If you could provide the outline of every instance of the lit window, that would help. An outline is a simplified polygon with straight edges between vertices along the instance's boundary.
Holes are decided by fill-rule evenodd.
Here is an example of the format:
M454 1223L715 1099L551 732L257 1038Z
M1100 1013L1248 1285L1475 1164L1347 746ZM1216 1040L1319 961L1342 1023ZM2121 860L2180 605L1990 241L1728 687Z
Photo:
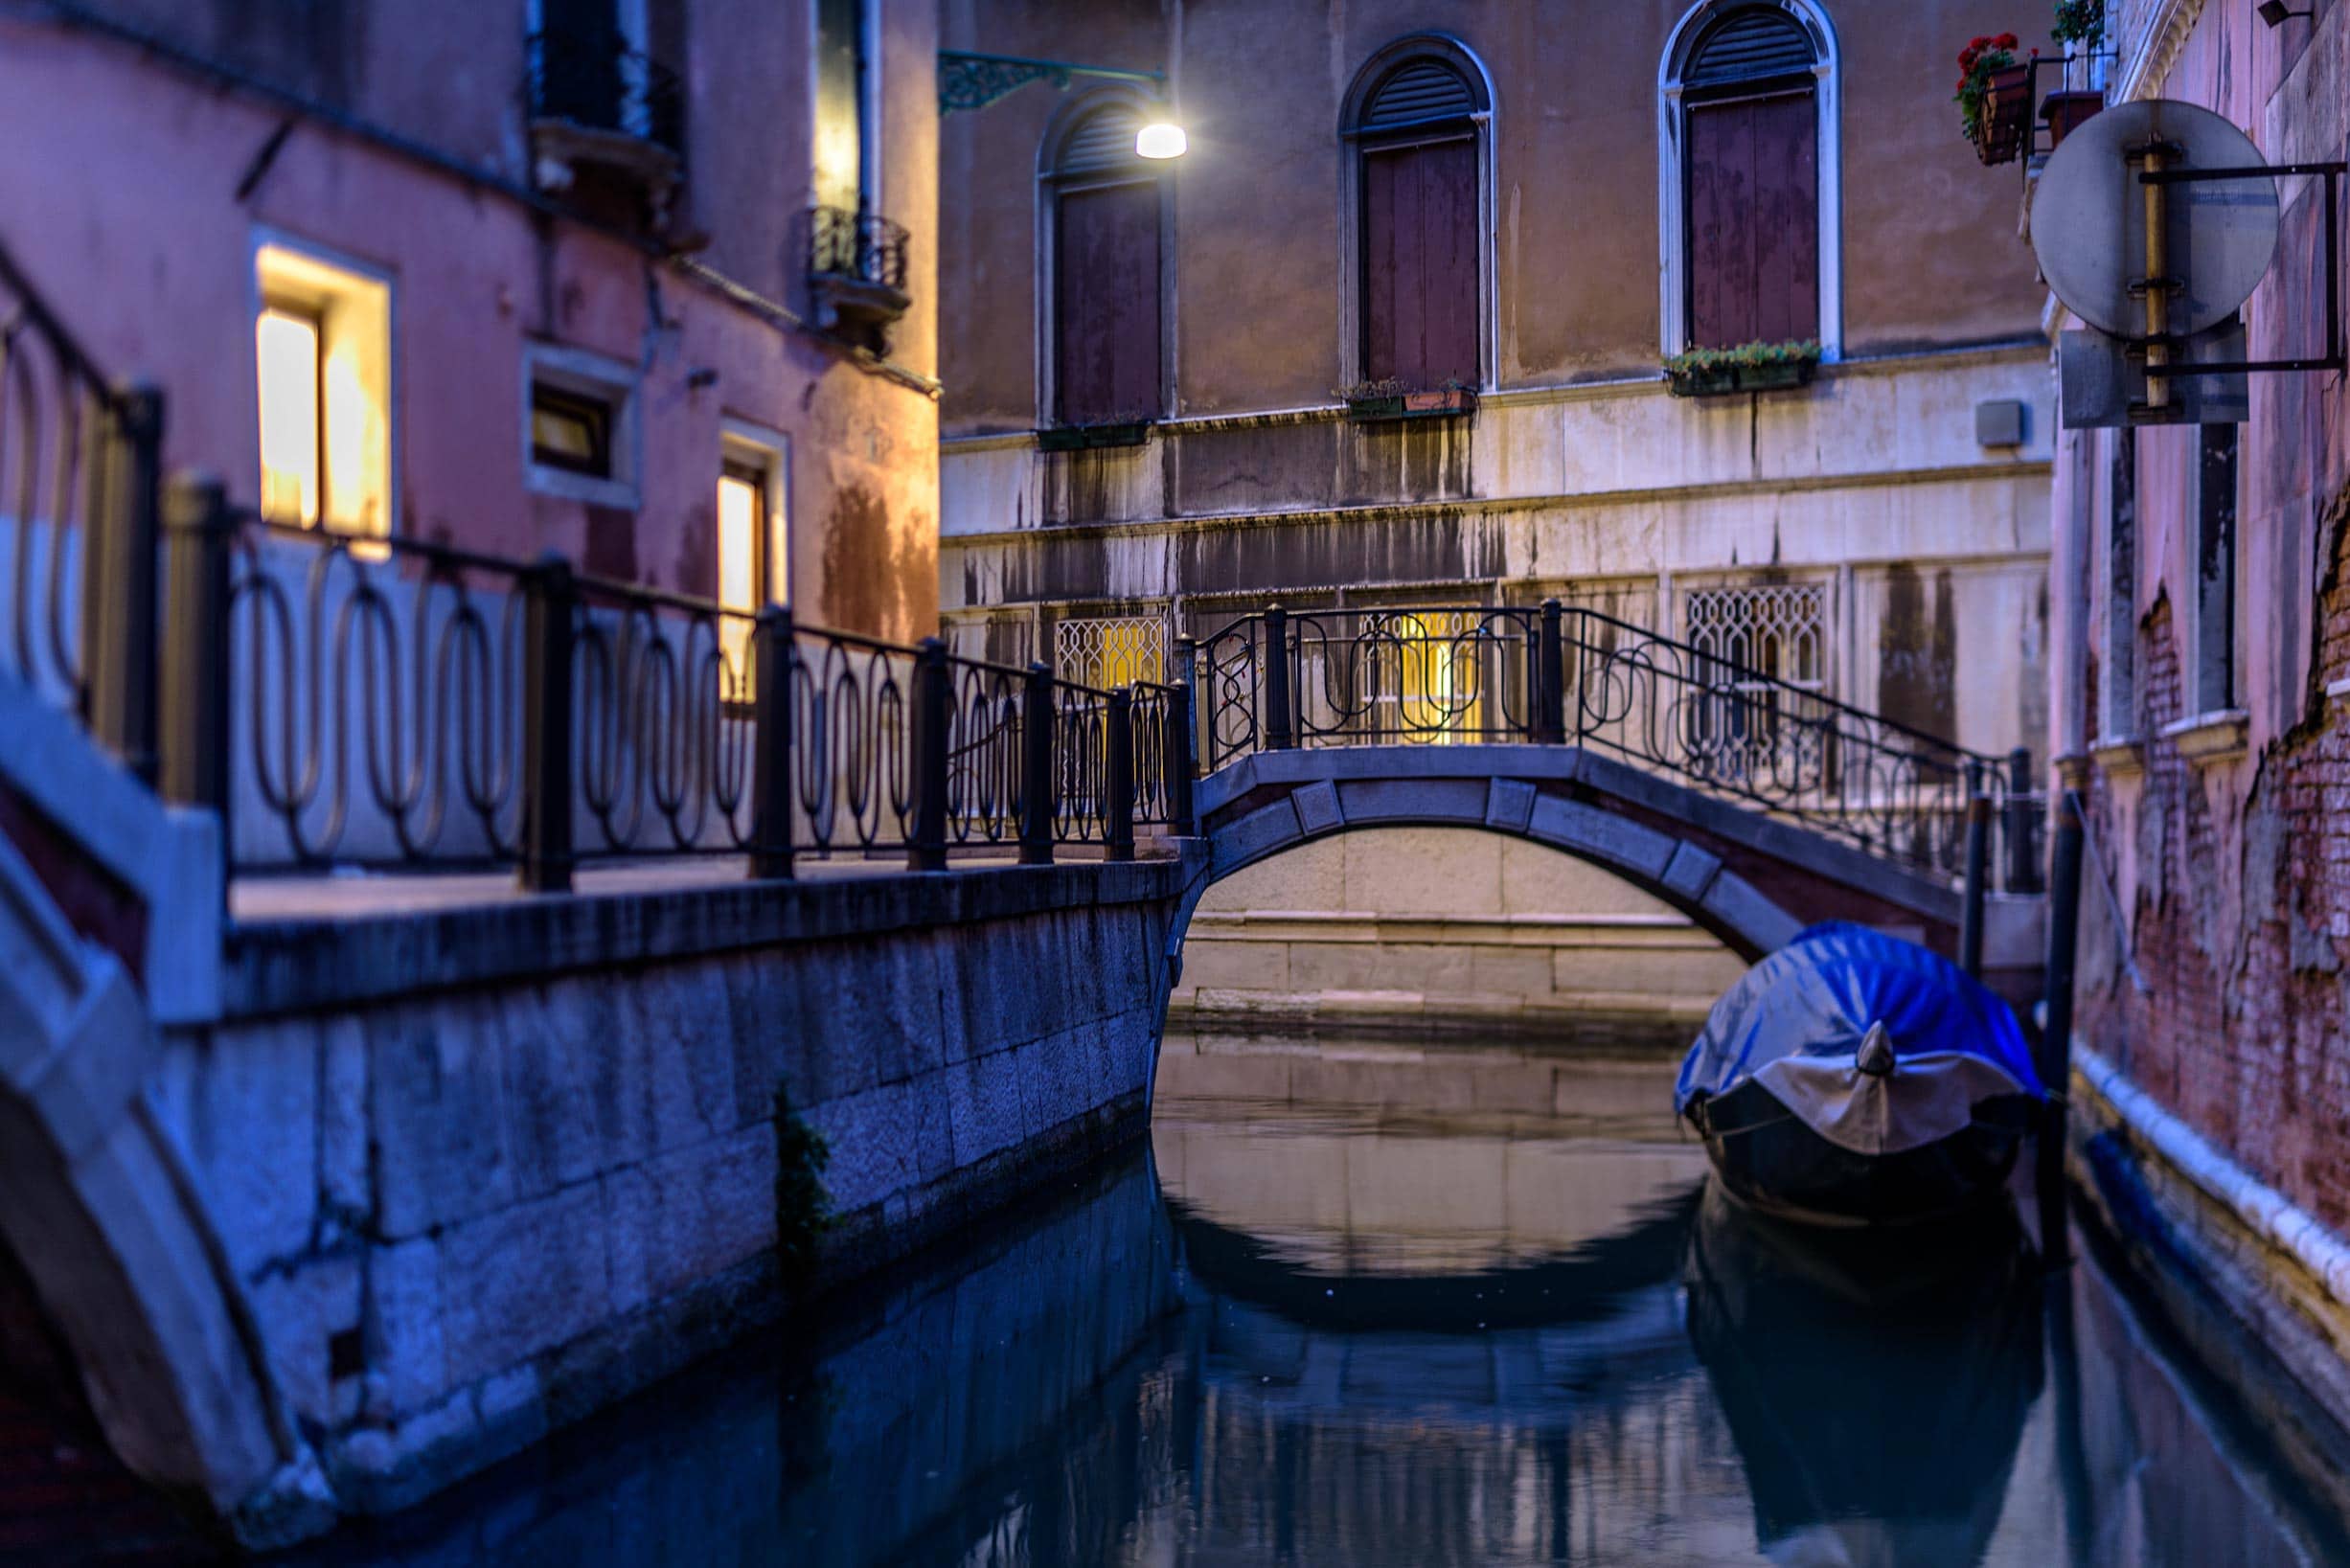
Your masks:
M729 461L722 469L718 491L718 602L722 608L739 614L719 618L719 641L725 666L720 684L736 700L748 700L752 692L752 622L742 617L755 616L762 605L759 590L764 541L766 532L766 478L761 470Z
M579 348L532 342L525 346L523 370L522 445L526 483L533 491L622 510L639 507L636 367Z
M321 513L322 418L321 330L316 317L273 306L260 313L257 329L263 514L274 520L313 527Z
M531 426L533 462L566 471L605 479L612 478L611 409L608 403L592 397L540 383L532 387Z
M376 537L388 534L392 517L390 289L385 282L273 241L256 251L256 278L262 300L255 333L262 509L272 519Z
M1166 621L1157 617L1110 617L1063 620L1055 626L1056 665L1061 678L1107 690L1140 682L1160 682L1163 678L1167 632Z

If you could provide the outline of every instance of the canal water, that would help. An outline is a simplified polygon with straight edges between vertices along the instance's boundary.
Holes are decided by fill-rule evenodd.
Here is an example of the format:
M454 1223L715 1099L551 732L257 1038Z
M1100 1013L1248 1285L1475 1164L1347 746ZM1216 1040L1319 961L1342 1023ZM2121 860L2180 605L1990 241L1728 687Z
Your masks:
M1668 1111L1674 1060L1650 1053L1177 1035L1163 1056L1149 1146L1025 1209L957 1253L906 1268L808 1328L739 1351L405 1516L349 1531L304 1560L392 1564L845 1564L1049 1565L1447 1564L2110 1565L2350 1563L2343 1525L2278 1462L2234 1389L2183 1352L2175 1326L2115 1274L2090 1238L2051 1285L2024 1225L2010 1214L1901 1255L1821 1246L1726 1207Z

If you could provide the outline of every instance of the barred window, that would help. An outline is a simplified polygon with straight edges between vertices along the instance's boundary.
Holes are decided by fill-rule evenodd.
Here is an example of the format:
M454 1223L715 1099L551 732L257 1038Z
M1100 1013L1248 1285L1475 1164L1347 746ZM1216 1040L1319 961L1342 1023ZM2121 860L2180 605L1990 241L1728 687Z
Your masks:
M1826 630L1826 584L1813 583L1721 587L1692 591L1684 599L1685 640L1700 652L1746 670L1813 691L1824 691Z
M1055 626L1055 669L1059 678L1102 689L1121 687L1138 681L1160 682L1165 676L1168 625L1159 617L1103 617L1063 620Z

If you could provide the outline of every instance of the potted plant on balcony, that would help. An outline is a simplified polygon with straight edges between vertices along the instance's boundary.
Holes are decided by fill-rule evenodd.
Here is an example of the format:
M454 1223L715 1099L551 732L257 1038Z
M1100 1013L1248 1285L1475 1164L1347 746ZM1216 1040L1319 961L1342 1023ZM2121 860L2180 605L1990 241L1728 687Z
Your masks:
M1456 378L1449 378L1435 389L1415 389L1400 379L1389 377L1360 382L1334 390L1334 396L1345 404L1348 420L1358 422L1373 422L1424 418L1453 417L1472 413L1478 404L1474 388Z
M1082 422L1060 422L1037 430L1038 449L1048 453L1140 446L1147 443L1155 421L1149 414L1133 410Z
M1961 109L1962 127L1985 166L2012 161L2022 148L2031 109L2031 65L2017 58L2018 38L2012 32L1973 38L1957 57L1961 71L1954 97Z
M1706 397L1787 389L1804 385L1812 381L1820 358L1820 345L1814 339L1775 342L1753 342L1730 348L1694 348L1664 360L1669 391L1676 397Z
M2067 62L2087 59L2095 54L2103 40L2105 25L2105 0L2056 0L2051 34L2066 46ZM2103 92L2069 88L2046 94L2040 112L2048 126L2050 150L2061 145L2065 135L2105 107Z

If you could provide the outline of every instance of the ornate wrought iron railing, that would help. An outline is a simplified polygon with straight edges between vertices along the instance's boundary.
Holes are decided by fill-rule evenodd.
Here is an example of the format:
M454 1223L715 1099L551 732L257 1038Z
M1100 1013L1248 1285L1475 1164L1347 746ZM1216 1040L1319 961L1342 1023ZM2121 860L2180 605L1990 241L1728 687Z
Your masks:
M164 419L161 396L148 388L114 387L39 296L6 248L0 246L0 671L69 710L143 779L155 778L158 692L155 640L160 449Z
M844 278L902 292L905 284L908 232L902 225L867 211L817 205L810 211L809 272L814 277Z
M1073 844L1130 857L1137 817L1177 829L1159 797L1137 800L1133 696L953 654L935 638L913 648L794 623L781 607L747 616L689 596L582 576L555 557L531 565L420 540L358 538L271 523L229 507L217 488L174 489L171 616L174 676L191 690L166 743L187 800L224 811L235 873L513 865L527 888L561 889L579 863L646 856L746 853L754 875L788 875L798 855L901 853L915 869L944 869L954 851L1001 846L1037 864ZM1191 778L1190 725L1166 721L1180 700L1156 688L1149 700L1154 776Z
M1940 875L1964 870L1970 820L1987 808L2005 834L2004 880L2010 892L2037 889L2042 803L2031 791L2028 752L1999 760L1596 611L1551 602L1540 606L1420 606L1255 612L1177 651L1177 664L1195 671L1202 761L1212 770L1255 750L1329 745L1496 742L1571 743L1615 754L1644 768Z
M532 118L561 121L591 130L612 132L647 141L681 158L686 153L685 93L681 79L671 69L629 48L619 35L541 32L528 39L527 90Z

